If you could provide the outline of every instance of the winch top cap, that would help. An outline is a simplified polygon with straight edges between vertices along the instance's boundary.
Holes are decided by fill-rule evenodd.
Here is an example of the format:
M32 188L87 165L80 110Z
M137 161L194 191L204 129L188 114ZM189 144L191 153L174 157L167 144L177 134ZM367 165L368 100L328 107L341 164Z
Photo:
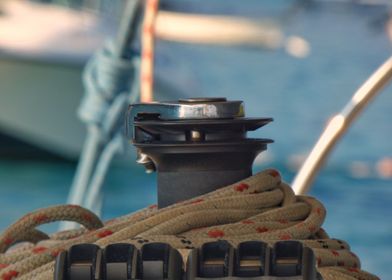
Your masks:
M206 103L223 102L227 102L227 99L223 97L194 97L196 98L191 98L179 99L179 103L186 103L191 104Z
M177 101L172 101L158 102L133 104L129 106L127 120L130 124L139 117L158 116L162 120L179 120L202 119L225 119L240 118L245 116L243 101L229 101L225 98L218 97L208 98L193 98L181 99Z

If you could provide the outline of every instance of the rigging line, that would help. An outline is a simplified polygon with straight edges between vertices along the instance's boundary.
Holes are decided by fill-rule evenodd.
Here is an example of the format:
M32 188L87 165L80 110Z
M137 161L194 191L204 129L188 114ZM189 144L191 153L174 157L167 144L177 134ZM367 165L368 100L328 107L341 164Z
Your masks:
M305 194L310 190L312 182L337 143L347 131L362 112L370 103L392 79L392 56L387 59L385 63L376 70L370 77L356 92L351 99L339 114L335 115L330 121L309 155L306 159L292 184L295 194Z
M71 186L70 193L67 201L71 204L82 204L95 170L97 167L96 160L99 159L104 147L110 140L114 130L123 128L119 126L117 121L113 121L109 128L106 124L104 120L108 118L108 111L116 96L128 91L131 96L130 83L131 83L129 75L139 63L133 61L138 60L131 54L127 55L128 51L132 42L135 38L138 22L141 17L141 1L134 1L132 0L128 6L115 43L109 42L92 58L85 69L84 82L86 89L86 94L79 109L79 116L87 125L88 133L78 165L74 180ZM70 224L61 224L61 229L65 229L70 228Z

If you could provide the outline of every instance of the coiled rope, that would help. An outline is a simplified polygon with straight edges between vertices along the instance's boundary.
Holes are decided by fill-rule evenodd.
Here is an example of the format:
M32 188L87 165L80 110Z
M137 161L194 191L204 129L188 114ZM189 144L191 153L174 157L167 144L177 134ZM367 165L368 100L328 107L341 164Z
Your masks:
M126 242L138 247L149 242L165 242L178 249L185 256L190 249L199 247L206 242L223 239L236 246L242 241L259 240L271 243L280 240L301 240L305 246L312 248L316 256L318 270L325 280L339 279L350 280L374 280L379 278L361 270L359 258L350 251L349 245L343 241L331 239L321 227L326 215L325 209L319 201L309 196L296 196L288 185L281 180L281 176L276 170L268 169L233 185L225 187L205 195L158 210L156 204L138 212L111 220L103 224L95 214L81 207L70 205L50 207L28 214L12 225L0 235L0 280L21 279L53 279L54 260L59 253L73 245L81 243L94 243L103 247L111 243ZM82 229L59 232L49 236L35 229L42 224L61 220L75 221L83 225ZM12 246L22 241L31 242L26 245Z

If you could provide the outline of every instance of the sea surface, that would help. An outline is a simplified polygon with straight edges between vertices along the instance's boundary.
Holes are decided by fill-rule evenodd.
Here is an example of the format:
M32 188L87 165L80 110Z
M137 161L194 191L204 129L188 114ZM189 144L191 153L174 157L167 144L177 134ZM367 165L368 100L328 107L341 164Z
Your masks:
M238 48L208 47L159 41L157 45L157 62L156 75L189 96L225 96L231 99L243 99L248 116L272 117L276 121L250 136L271 138L276 141L257 160L254 172L270 167L278 168L287 182L292 182L299 162L309 151L322 131L328 119L344 107L353 93L361 84L392 52L391 42L387 35L388 8L381 6L370 6L347 4L320 4L298 9L285 4L291 1L275 1L279 4L260 5L261 1L249 1L250 7L230 0L223 8L217 1L211 1L210 5L193 5L194 1L187 0L188 6L182 7L179 1L172 0L180 9L208 13L237 14L263 20L267 19L277 24L286 38L299 37L307 42L308 52L304 57L292 56L283 45L275 50L267 50L256 47ZM381 176L377 166L381 160L392 157L392 88L388 87L371 105L338 145L327 164L315 181L311 194L323 202L329 212L323 228L333 237L348 241L357 255L362 259L362 268L378 275L383 279L392 279L392 179ZM4 229L22 215L38 208L65 202L75 168L75 164L60 162L0 160L0 230ZM156 199L155 175L146 175L141 168L131 163L121 164L117 163L111 169L105 184L105 196L103 220L126 214L154 203ZM56 230L57 224L43 227L48 232Z

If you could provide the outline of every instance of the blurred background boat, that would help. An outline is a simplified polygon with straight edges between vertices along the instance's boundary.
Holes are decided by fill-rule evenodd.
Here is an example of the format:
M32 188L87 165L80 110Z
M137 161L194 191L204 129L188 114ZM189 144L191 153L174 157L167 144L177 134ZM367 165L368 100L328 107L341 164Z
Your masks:
M75 113L83 92L81 75L85 63L90 56L102 43L105 38L115 30L113 25L105 24L103 18L83 10L73 10L61 7L28 1L3 1L0 5L1 12L0 19L0 89L1 93L0 112L0 123L2 139L14 144L14 148L10 152L9 147L0 149L1 154L16 155L25 157L34 156L53 156L75 159L80 150L84 135L84 127L78 120Z
M276 142L267 153L258 159L256 169L273 166L281 170L287 181L291 181L299 166L322 130L328 118L341 108L360 84L392 53L391 2L378 0L340 1L310 1L208 0L161 0L162 10L194 16L201 15L240 17L262 25L272 32L268 38L275 38L270 45L264 40L241 46L195 44L159 39L156 43L156 89L160 100L186 96L225 96L231 99L243 99L250 116L273 116L276 123L265 128L259 136L273 138ZM1 229L23 214L39 207L65 202L74 171L74 163L82 146L85 130L75 114L83 93L81 75L84 63L95 49L99 48L107 36L115 34L123 1L58 1L52 4L23 1L9 0L1 2L0 29L0 121L1 140L0 181ZM391 203L392 113L392 96L389 88L369 107L364 115L339 145L326 168L316 180L312 193L324 202L329 212L326 228L334 236L348 240L361 257L365 269L374 272L386 280L392 272L389 262L392 251L390 240L392 225L385 217L392 213ZM141 167L134 166L130 157L128 163L114 166L107 181L104 219L118 216L140 208L155 201L155 175L145 176ZM61 160L57 162L42 160L49 157ZM24 160L34 155L34 161ZM15 162L15 157L24 158Z

